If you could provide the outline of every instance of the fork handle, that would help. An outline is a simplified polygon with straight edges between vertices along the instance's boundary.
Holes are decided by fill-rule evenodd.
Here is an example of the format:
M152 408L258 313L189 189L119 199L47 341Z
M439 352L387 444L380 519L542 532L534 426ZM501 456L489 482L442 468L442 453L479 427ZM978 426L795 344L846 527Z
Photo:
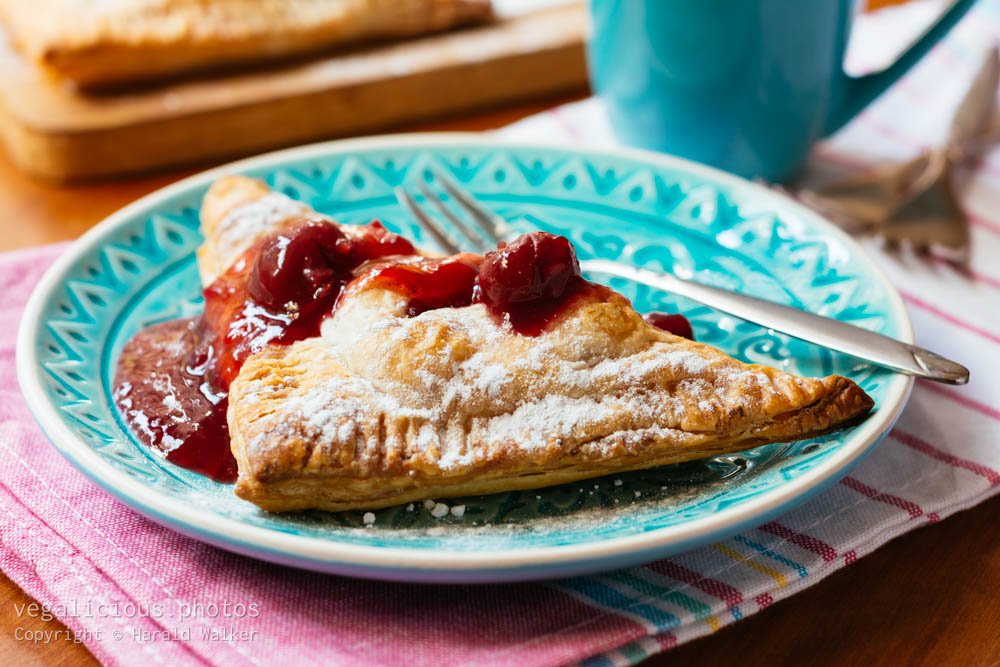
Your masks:
M857 358L876 365L911 375L949 384L966 384L970 374L966 367L923 348L898 341L887 336L792 307L710 286L684 280L671 275L600 259L581 261L581 268L585 271L619 277L686 297L713 308L786 334Z

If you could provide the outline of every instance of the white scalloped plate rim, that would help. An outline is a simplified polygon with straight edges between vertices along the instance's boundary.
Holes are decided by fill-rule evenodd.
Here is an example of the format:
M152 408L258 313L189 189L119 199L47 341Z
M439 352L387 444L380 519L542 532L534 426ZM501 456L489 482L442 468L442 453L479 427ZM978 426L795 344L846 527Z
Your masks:
M193 506L185 505L116 469L69 429L45 393L35 347L45 303L62 284L67 269L101 242L106 233L140 212L155 210L159 203L225 175L320 156L360 150L467 145L559 150L632 159L685 172L727 187L777 201L843 243L881 281L903 341L913 343L913 328L900 296L877 265L844 231L804 206L765 187L718 170L669 155L631 148L591 149L564 145L518 142L476 133L415 133L336 140L280 150L226 164L186 178L143 197L106 218L78 239L46 272L27 302L18 333L16 349L17 377L27 404L49 440L71 463L108 492L149 519L194 538L244 555L312 570L386 580L438 582L490 582L551 578L607 570L632 565L711 543L763 523L812 497L846 475L892 428L908 398L915 379L899 374L890 376L884 402L871 417L854 429L847 441L819 465L779 487L708 516L630 536L585 544L454 553L431 549L367 546L284 533L226 518Z

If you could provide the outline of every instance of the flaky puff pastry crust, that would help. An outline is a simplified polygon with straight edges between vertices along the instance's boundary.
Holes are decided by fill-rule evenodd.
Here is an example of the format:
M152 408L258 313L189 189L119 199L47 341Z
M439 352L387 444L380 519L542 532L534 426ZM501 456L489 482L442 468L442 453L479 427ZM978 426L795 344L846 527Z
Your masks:
M270 511L370 509L423 499L528 489L747 449L761 444L802 439L853 423L868 413L874 403L855 383L842 377L803 378L768 367L743 364L712 347L668 334L645 323L624 297L615 294L604 300L584 300L539 337L524 337L493 321L482 305L429 311L407 319L403 298L382 289L355 289L346 295L339 310L323 324L323 337L268 349L248 360L230 389L229 426L239 470L236 494Z
M0 14L18 50L46 69L84 86L104 86L148 79L225 64L255 62L311 52L331 46L372 39L413 36L487 18L491 12L489 0L31 0L0 0Z

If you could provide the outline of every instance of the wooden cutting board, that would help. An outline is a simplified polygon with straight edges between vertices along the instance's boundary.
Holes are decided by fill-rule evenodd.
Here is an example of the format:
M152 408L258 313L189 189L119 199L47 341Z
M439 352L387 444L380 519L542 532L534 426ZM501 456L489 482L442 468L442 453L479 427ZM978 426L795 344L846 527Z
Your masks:
M581 3L500 19L495 23L388 44L337 52L318 58L241 72L179 81L150 88L103 94L83 94L63 82L55 81L21 59L7 44L0 44L0 137L12 162L32 174L55 181L78 181L249 154L272 148L338 136L378 131L396 124L539 95L584 89L587 80L583 44L585 12Z

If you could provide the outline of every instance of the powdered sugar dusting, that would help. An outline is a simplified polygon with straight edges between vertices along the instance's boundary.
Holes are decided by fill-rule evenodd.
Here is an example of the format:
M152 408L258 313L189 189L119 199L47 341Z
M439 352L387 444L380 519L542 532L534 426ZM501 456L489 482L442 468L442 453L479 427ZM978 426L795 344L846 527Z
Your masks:
M257 453L282 444L287 424L299 424L326 451L354 451L357 463L364 468L389 460L421 460L444 471L456 471L499 459L530 458L543 452L575 450L589 457L602 457L648 444L651 439L691 443L690 425L701 428L735 405L747 405L753 396L732 396L732 387L768 387L763 373L720 354L653 337L620 344L613 331L606 335L570 318L557 329L533 338L519 336L493 323L482 306L429 311L412 318L402 317L396 300L375 294L343 307L323 325L323 350L349 373L313 381L306 392L288 397L273 415L262 418L263 426L249 445ZM382 442L371 442L375 429Z

